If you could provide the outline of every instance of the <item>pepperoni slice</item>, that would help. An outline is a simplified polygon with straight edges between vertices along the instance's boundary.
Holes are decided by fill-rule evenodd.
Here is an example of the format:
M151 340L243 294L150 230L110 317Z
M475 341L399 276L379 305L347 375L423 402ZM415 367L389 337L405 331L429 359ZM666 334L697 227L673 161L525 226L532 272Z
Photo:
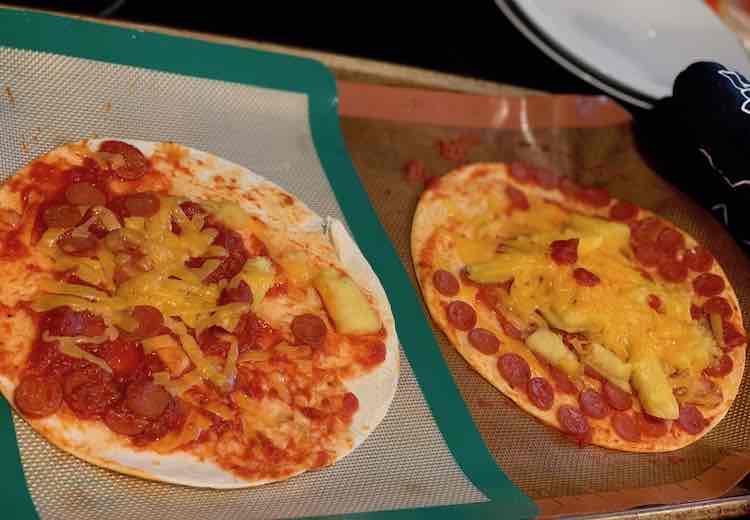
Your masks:
M48 330L51 335L56 336L99 336L103 334L106 328L103 320L99 317L87 312L80 312L74 311L69 307L66 306L53 309L44 313L40 323L40 330Z
M490 310L494 310L499 300L497 293L494 287L490 286L481 286L476 294L476 299L480 302L487 306Z
M724 318L729 318L733 315L733 310L731 306L725 298L718 296L710 298L703 303L702 310L704 314L717 314Z
M95 254L98 242L95 236L91 234L89 234L82 236L76 236L70 235L61 237L57 242L57 245L64 253L75 256L92 256Z
M550 256L554 262L560 265L568 265L576 263L578 259L578 250L579 239L575 238L574 239L564 240L555 240L550 245Z
M585 375L602 383L603 383L607 380L604 377L595 370L589 366L588 365L584 365L584 373Z
M141 217L150 217L156 214L160 208L160 201L158 196L152 192L140 192L127 195L124 200L124 207L130 216Z
M228 287L223 290L218 301L218 305L225 305L231 303L245 303L249 304L252 303L252 291L245 281L241 281L236 287L230 288Z
M496 311L496 317L502 328L504 333L508 336L514 339L521 341L525 341L526 335L523 331L518 328L500 312Z
M613 409L620 411L625 411L631 408L633 399L631 395L617 386L611 383L606 379L602 387L602 391L607 402Z
M722 377L728 374L732 371L733 367L733 362L730 356L726 354L724 354L713 364L704 370L704 374L711 377Z
M723 324L723 330L724 342L726 350L730 350L747 342L747 338L742 334L738 331L734 324L724 319Z
M359 408L359 401L355 394L348 392L342 397L342 403L341 407L340 414L346 417L351 417L356 413Z
M524 358L517 354L513 353L506 353L499 357L497 363L498 369L505 380L509 383L511 387L524 387L531 378L531 372L528 364Z
M554 401L554 390L548 381L541 377L534 377L527 382L527 394L532 403L538 408L544 410L548 410L551 408Z
M555 389L563 393L573 395L579 393L577 388L566 374L557 368L550 365L547 368L554 383Z
M578 285L589 287L595 286L599 284L601 280L597 275L588 270L584 268L577 268L573 270L573 276Z
M707 272L711 267L714 260L710 252L705 248L701 246L697 246L686 251L684 255L684 261L690 270L697 272Z
M700 296L709 297L718 295L725 289L725 283L723 278L713 273L703 273L696 277L692 282L695 293Z
M81 220L82 216L80 210L74 206L65 204L57 204L46 208L42 214L42 219L45 225L49 228L68 228L77 225Z
M110 408L105 414L103 418L105 423L110 429L116 433L128 436L132 436L137 435L143 432L149 424L148 419L137 416L125 406L119 406L114 408Z
M35 418L44 417L53 414L59 409L62 404L63 393L62 388L57 378L32 375L28 375L22 378L14 393L14 401L18 409L26 416Z
M678 251L684 247L685 240L683 235L675 229L666 226L658 235L656 241L657 246L665 255L674 256Z
M448 271L440 269L433 274L433 283L437 291L444 296L455 296L459 291L459 283L455 276Z
M676 423L682 430L689 434L696 434L702 431L708 424L703 415L697 407L693 405L687 405L680 408L679 416Z
M121 393L118 387L107 374L97 367L90 366L72 372L66 375L63 386L63 397L68 406L79 416L85 418L99 415L121 398Z
M645 242L655 243L658 236L663 227L662 223L656 217L650 217L633 223L632 227L631 236L634 242L638 243Z
M677 283L683 282L687 279L688 273L688 269L684 262L678 260L673 258L669 258L667 259L662 259L658 266L659 275L668 282Z
M583 437L590 431L590 427L588 421L578 408L570 405L563 405L558 408L557 414L557 418L564 432L568 433L577 437Z
M172 398L170 394L160 385L146 379L131 382L126 389L125 404L132 412L143 417L152 418L160 416L166 409L170 403Z
M120 155L123 159L122 164L118 164L115 170L115 174L119 177L125 180L135 180L141 178L146 174L148 167L148 161L141 151L135 147L126 143L119 141L111 140L102 142L99 147L99 151L102 152Z
M449 303L446 309L448 321L455 327L460 330L467 331L473 328L476 324L477 318L475 310L468 304L460 300L456 300Z
M87 206L102 205L106 205L106 195L95 186L88 182L76 182L69 185L65 191L65 197L68 202L73 205Z
M578 398L580 407L583 413L588 416L597 419L602 419L610 414L611 410L600 393L592 389L588 388L581 392Z
M164 319L162 314L157 307L145 305L138 305L133 308L132 315L138 322L138 326L132 333L132 335L141 338L148 338L159 334L164 323Z
M509 174L512 178L522 183L532 183L536 180L535 175L534 169L522 163L518 162L513 162L510 167Z
M662 300L658 296L653 294L649 294L647 298L647 302L649 306L653 309L658 312L662 312Z
M524 192L512 186L508 185L506 188L506 193L510 200L511 204L511 208L527 211L530 207L528 200Z
M656 266L661 258L661 256L654 243L648 242L634 242L632 245L635 257L643 266L650 267Z
M486 355L490 355L494 354L498 351L500 343L495 334L488 330L481 328L474 328L469 332L467 337L471 345L478 350Z
M646 437L657 438L666 434L668 430L667 422L662 419L642 413L635 413L635 416L641 435Z
M578 199L585 204L595 207L605 207L611 202L611 197L606 188L600 187L587 187L580 190L577 194Z
M313 346L317 346L321 344L327 335L327 329L325 323L320 317L313 314L302 314L293 319L291 325L291 331L295 338L301 343Z
M610 209L609 215L613 220L624 221L630 220L636 217L639 210L637 206L627 201L617 201Z
M624 413L618 412L613 415L611 420L613 428L619 437L630 442L639 442L641 439L641 433L638 424L632 415Z
M133 374L139 367L144 359L144 353L140 343L124 339L121 337L108 344L101 354L103 358L112 370L115 378L123 379Z

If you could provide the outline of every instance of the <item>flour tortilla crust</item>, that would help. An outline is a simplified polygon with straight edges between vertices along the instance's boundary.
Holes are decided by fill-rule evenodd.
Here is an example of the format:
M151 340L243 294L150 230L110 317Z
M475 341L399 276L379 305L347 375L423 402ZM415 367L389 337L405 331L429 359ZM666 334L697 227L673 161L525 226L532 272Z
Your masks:
M549 379L549 374L528 348L504 334L493 313L475 301L468 301L478 313L477 327L483 327L495 333L501 342L500 353L492 356L483 354L469 344L465 332L459 331L448 322L441 301L447 300L434 289L431 279L435 266L457 272L464 266L447 238L439 238L442 231L461 227L451 216L451 207L476 214L488 206L482 195L492 192L501 198L505 196L505 187L511 185L525 193L529 198L538 197L554 201L567 209L588 215L606 217L615 199L605 208L594 208L567 197L557 190L544 189L539 186L519 183L512 178L506 165L498 163L480 163L465 166L453 171L438 179L422 194L413 220L411 240L412 256L422 293L432 316L457 350L482 376L525 411L550 426L560 429L556 414L558 407L564 404L579 407L577 397L556 392L554 406L548 411L541 410L533 405L522 388L514 389L501 376L496 366L497 357L503 353L514 352L522 356L531 367L532 377L540 375ZM678 449L697 441L717 425L727 412L737 395L744 370L747 345L741 345L729 353L734 365L732 372L716 381L723 393L724 401L716 408L709 410L701 409L710 423L703 431L695 435L689 434L674 426L667 434L655 439L645 437L639 442L625 441L614 432L608 418L602 420L588 419L593 433L591 443L616 450L636 452L664 452ZM745 334L738 300L724 271L715 261L710 271L723 277L727 288L723 294L733 308L732 322L743 335ZM688 248L698 243L682 230ZM639 218L657 215L641 208ZM594 380L586 377L587 386L593 386ZM634 407L640 409L636 397Z
M343 381L345 386L359 398L359 407L350 427L351 441L337 449L334 462L339 460L359 446L383 419L395 394L399 370L399 348L394 319L386 294L376 275L341 222L332 218L322 219L297 198L263 177L243 167L207 153L171 143L158 143L118 139L136 147L152 161L152 165L161 175L143 177L139 191L168 189L169 194L194 199L228 200L237 202L251 215L259 217L269 225L270 240L301 245L324 262L343 268L374 301L386 331L386 359L377 368L363 376ZM256 486L300 474L305 470L277 479L245 480L209 460L186 452L161 454L131 447L128 441L110 431L102 422L73 420L54 415L41 419L23 418L54 445L84 460L102 467L141 478L198 487L223 488L240 488ZM13 393L37 332L29 315L22 311L15 313L11 320L3 311L0 326L4 332L0 339L0 391L14 407ZM13 262L0 259L0 302L4 311L22 301L31 300L48 274L33 267L38 259L32 250L31 256ZM50 164L76 162L88 150L96 150L103 139L60 146L39 159ZM5 216L5 210L22 211L21 196L6 183L0 190L0 218ZM28 165L11 178L16 187L31 183ZM237 230L248 241L252 232L249 227L245 232ZM123 182L123 192L128 192L127 183Z

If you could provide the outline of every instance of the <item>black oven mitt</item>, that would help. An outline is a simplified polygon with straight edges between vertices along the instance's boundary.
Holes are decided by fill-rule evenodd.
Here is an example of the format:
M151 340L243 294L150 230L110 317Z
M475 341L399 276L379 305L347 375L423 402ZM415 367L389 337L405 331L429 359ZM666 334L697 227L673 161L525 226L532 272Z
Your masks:
M717 63L697 62L682 71L675 80L672 97L660 100L653 110L636 116L636 140L644 155L660 175L666 177L676 186L691 195L727 227L746 252L750 252L750 82L742 75Z

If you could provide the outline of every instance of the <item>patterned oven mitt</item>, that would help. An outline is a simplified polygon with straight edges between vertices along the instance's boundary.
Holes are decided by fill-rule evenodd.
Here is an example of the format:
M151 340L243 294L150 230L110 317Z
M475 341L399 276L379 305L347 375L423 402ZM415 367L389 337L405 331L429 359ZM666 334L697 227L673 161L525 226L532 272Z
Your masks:
M678 75L673 86L673 96L659 101L652 111L636 116L636 138L641 150L659 174L665 177L682 190L690 194L728 228L730 232L746 251L750 252L750 84L744 76L717 63L698 62L691 65Z

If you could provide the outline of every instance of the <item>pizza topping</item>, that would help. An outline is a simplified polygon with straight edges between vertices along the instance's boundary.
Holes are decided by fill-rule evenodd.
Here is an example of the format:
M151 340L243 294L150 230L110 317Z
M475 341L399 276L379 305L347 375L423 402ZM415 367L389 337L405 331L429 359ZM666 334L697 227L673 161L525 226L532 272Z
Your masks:
M647 414L664 419L676 419L678 415L678 404L673 393L672 386L663 370L661 362L655 357L644 357L633 364L632 382L637 392L642 406ZM624 399L620 402L624 406Z
M228 287L223 290L218 301L218 305L226 305L232 303L252 303L252 292L249 286L244 280L240 280L238 285L235 287Z
M684 247L685 240L683 235L678 231L670 227L666 227L658 234L656 242L657 246L666 256L674 257L678 251Z
M658 271L660 276L667 281L674 283L680 283L686 281L688 274L688 269L684 262L671 258L663 258L658 265Z
M529 365L524 358L514 353L506 353L499 357L497 363L498 369L505 380L509 383L511 387L524 387L531 378L531 373Z
M295 316L291 324L291 330L296 340L303 344L314 346L319 346L324 342L327 332L327 328L324 321L320 317L313 314L302 314L304 315Z
M747 342L747 338L737 330L734 324L728 321L724 321L722 324L723 334L723 345L726 350L730 350L746 343Z
M360 335L377 333L382 327L380 318L372 307L364 294L351 278L333 269L323 269L312 282L318 292L328 313L332 320L338 332L342 334Z
M476 325L477 317L475 310L468 304L459 300L454 300L447 305L446 310L447 319L457 330L467 331L471 329Z
M467 336L470 344L479 351L487 355L493 355L499 350L500 343L495 334L488 330L481 328L475 328L470 330Z
M648 305L653 309L658 312L663 312L663 302L659 296L653 294L649 294L647 300Z
M684 261L690 270L697 272L705 272L709 270L713 263L713 257L707 249L699 245L686 251L684 255Z
M550 256L554 262L560 265L566 265L575 264L578 259L578 249L579 239L570 239L568 240L555 240L550 245Z
M164 317L158 308L148 305L136 305L132 311L132 315L138 323L136 329L131 332L131 335L140 338L145 338L157 335L163 327L164 321Z
M627 201L617 201L610 209L609 215L612 219L620 221L627 221L636 217L639 211L637 206Z
M144 360L144 349L136 342L119 338L108 344L102 352L102 356L107 365L111 370L115 378L125 378L134 373Z
M557 411L557 418L563 431L577 437L584 437L590 430L589 424L586 418L577 407L569 405L561 405Z
M94 256L98 244L96 239L93 235L77 236L68 235L60 238L57 244L60 249L67 254L77 256Z
M556 390L565 394L574 395L578 393L578 389L568 376L562 371L554 366L548 365L547 368L553 380L554 384Z
M580 374L581 370L581 366L576 356L564 343L560 336L545 328L540 328L526 338L526 344L532 352L540 356L554 367L562 371L569 376L575 376Z
M143 432L150 422L145 418L136 416L130 409L124 406L118 406L113 408L108 409L104 415L103 419L108 428L116 433L128 436L134 436Z
M602 419L609 415L611 411L601 394L592 389L588 388L581 392L578 398L580 407L583 413L588 416L597 419Z
M524 192L510 185L506 186L506 194L510 200L511 205L511 209L516 209L524 211L529 209L530 207L528 200Z
M151 217L157 214L160 208L160 201L158 196L151 192L140 192L124 196L123 204L129 216L134 217Z
M437 291L444 296L455 296L459 291L459 285L458 281L453 274L445 270L439 269L433 275L433 283Z
M161 386L149 380L138 380L129 384L125 393L125 404L132 412L143 417L150 418L154 418L160 415L165 411L171 400L170 394Z
M591 206L600 208L609 205L611 198L606 188L600 187L587 187L579 190L576 197L583 203Z
M664 227L660 220L655 217L648 217L648 218L634 222L632 225L632 230L631 234L632 240L636 243L648 243L655 244L658 236L663 227Z
M548 410L551 408L554 401L554 390L548 381L541 377L534 377L529 380L527 384L527 394L532 403L538 408L544 410Z
M578 268L574 269L573 276L576 282L580 285L586 287L592 287L598 285L602 280L595 274L588 270L584 268Z
M522 330L521 326L516 323L518 320L509 319L510 314L507 315L499 310L495 310L496 317L502 328L504 333L510 337L519 341L524 341L528 335Z
M632 396L617 386L607 381L605 381L602 388L603 393L606 400L609 405L616 410L621 411L625 411L631 408L632 404Z
M691 404L700 406L711 409L720 405L723 400L723 393L720 387L713 381L705 377L700 377L689 383L689 386L676 388L675 392L681 404Z
M652 267L657 265L661 259L661 256L653 243L643 242L633 244L633 249L636 259L643 265L647 267Z
M135 180L144 176L148 169L148 161L141 151L132 145L119 141L109 140L101 143L99 147L99 151L113 156L111 161L109 161L109 165L114 171L117 176L125 180Z
M641 434L646 437L657 438L665 435L668 431L668 425L666 421L643 413L635 413L636 420Z
M690 308L690 315L692 320L700 320L704 315L703 308L691 303Z
M86 206L102 206L106 204L106 195L90 182L76 182L68 186L65 191L65 198L71 205Z
M725 298L718 296L714 296L704 302L702 308L702 312L708 315L712 314L716 314L726 319L730 318L733 314L733 310L731 306Z
M713 273L702 273L693 280L693 287L696 294L700 296L709 297L718 295L725 289L725 283L723 278Z
M679 413L676 423L682 430L689 434L694 435L699 433L706 427L708 423L698 408L693 405L688 405L680 408Z
M85 418L99 415L121 398L121 392L118 387L106 373L98 368L93 366L76 370L66 375L63 386L63 394L65 402L79 416Z
M704 370L704 374L705 374L711 377L722 377L732 372L733 366L733 362L731 356L724 354L715 361L715 362Z
M621 439L631 442L639 442L641 439L641 433L638 424L632 415L620 412L616 412L612 417L611 421L614 430Z
M30 417L37 418L44 417L53 414L59 409L62 404L63 391L59 382L56 378L33 375L28 375L23 377L14 392L14 401L19 410L25 415Z
M72 227L78 224L82 217L80 210L74 206L65 204L58 204L47 207L42 214L42 219L45 225L49 228L67 228Z

